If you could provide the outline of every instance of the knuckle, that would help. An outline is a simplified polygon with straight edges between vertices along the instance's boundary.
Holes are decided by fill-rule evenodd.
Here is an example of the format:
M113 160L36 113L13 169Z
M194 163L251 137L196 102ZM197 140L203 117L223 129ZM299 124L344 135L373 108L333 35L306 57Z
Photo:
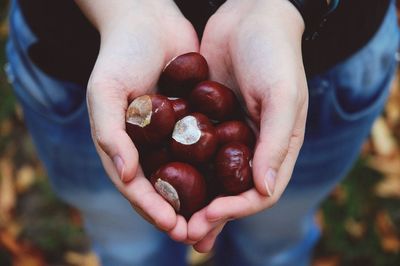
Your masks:
M280 196L281 195L278 195L274 194L270 199L269 197L269 208L271 208L275 206L277 206L275 205L279 202Z
M96 129L94 132L94 140L99 146L102 150L108 154L110 154L113 141L113 137L109 133L99 130Z
M271 152L273 152L273 153L277 159L279 163L282 163L283 161L286 157L289 151L289 143L275 143L273 147L271 147Z

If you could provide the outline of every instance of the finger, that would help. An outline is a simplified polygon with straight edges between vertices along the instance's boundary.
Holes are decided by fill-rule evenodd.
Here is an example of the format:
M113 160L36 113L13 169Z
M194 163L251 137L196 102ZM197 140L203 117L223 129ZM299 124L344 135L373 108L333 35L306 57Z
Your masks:
M187 239L187 223L184 217L180 215L178 215L176 224L171 230L167 232L168 234L171 238L172 239L179 242L185 242Z
M131 204L133 207L142 217L162 231L170 231L176 226L177 218L175 211L170 204L165 201L155 190L150 182L145 176L141 168L139 167L135 178L128 183L124 183L119 179L115 169L111 167L113 163L111 159L100 149L100 155L105 169L109 169L108 173L111 179L117 188Z
M186 232L180 231L182 227L177 227L178 219L174 209L166 200L156 192L152 185L144 175L140 168L138 174L130 183L124 183L120 181L117 181L116 186L133 206L138 209L140 214L158 228L163 231L167 231L168 232L176 228L176 236L179 237ZM182 220L180 220L180 225L182 225Z
M103 151L112 161L119 178L123 181L131 180L136 174L138 163L138 153L132 141L127 134L125 130L125 112L127 104L126 96L114 89L96 88L96 91L103 91L100 93L92 92L93 90L88 89L88 105L92 129L92 133L93 139L97 147Z
M261 101L260 132L253 159L253 177L255 186L260 193L266 196L272 196L274 192L278 172L289 151L289 147L296 121L298 110L297 96L287 88L275 88L270 90L270 95L265 96Z
M203 209L195 213L190 219L188 223L188 240L189 240L195 243L201 240L202 239L211 231L222 222L218 221L210 221L207 219L206 212L206 208L203 208Z
M249 190L237 196L221 197L214 200L206 209L206 216L209 221L235 219L239 219L254 214L271 207L276 204L283 193L291 177L298 154L300 149L296 147L301 146L302 138L293 137L291 141L290 147L286 157L283 162L277 174L277 179L274 194L270 197L266 197L258 192L258 190L254 189Z
M131 40L126 40L127 37L116 34L112 37L102 42L100 53L88 84L87 99L90 120L93 139L97 147L107 155L113 162L113 167L122 181L127 182L133 178L136 174L138 163L138 153L133 143L125 131L125 113L128 105L128 101L135 97L150 91L154 88L163 64L165 53L161 52L155 55L150 53L150 50L137 44L134 40L145 34L138 32L130 36ZM162 49L156 45L151 49ZM115 42L119 45L116 48ZM115 69L117 65L120 69ZM109 174L111 169L107 169Z
M220 223L212 230L199 242L194 245L193 246L196 251L202 253L207 253L211 251L219 234L220 234L224 227L226 223L227 222L223 222L221 223Z
M183 32L179 42L166 44L164 39L154 40L154 36L150 35L146 26L132 25L131 31L124 34L114 33L103 40L99 56L89 82L87 98L93 138L99 148L107 154L112 160L121 180L127 182L133 178L137 169L138 159L137 151L129 137L125 132L125 114L129 101L138 96L154 91L160 74L167 61L173 57L185 52L198 50L198 43L193 32L189 27Z

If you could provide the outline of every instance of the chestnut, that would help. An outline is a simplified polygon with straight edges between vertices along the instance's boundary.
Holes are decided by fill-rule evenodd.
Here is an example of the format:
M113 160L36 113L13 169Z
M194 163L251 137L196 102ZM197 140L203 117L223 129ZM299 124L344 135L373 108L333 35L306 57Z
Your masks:
M220 145L226 144L230 142L239 142L244 144L251 148L254 146L255 140L255 136L251 128L244 122L236 120L224 122L216 126L216 132Z
M163 166L152 175L150 180L157 192L166 200L170 203L177 213L182 215L188 220L191 216L191 215L205 206L207 194L206 185L204 178L195 168L188 164L180 162L172 162Z
M154 94L150 95L145 95L135 98L130 104L126 113L126 129L128 134L136 145L152 145L160 143L170 135L174 127L176 119L174 110L172 105L168 98L162 95Z
M201 172L204 177L207 187L207 204L217 197L222 194L222 190L218 179L216 178L215 173L214 162L211 161L198 166L197 165L197 169Z
M218 178L224 192L229 195L236 195L245 191L249 189L253 186L252 174L250 149L245 145L241 143L237 142L232 142L234 143L229 143L223 146L217 153L215 161L215 169L216 177Z
M150 178L151 174L152 174L162 166L172 161L172 159L168 151L165 147L162 147L157 149L151 150L149 151L148 149L142 152L140 152L139 157L141 166L146 177Z
M168 96L179 97L187 96L192 88L198 83L208 78L209 70L208 65L205 59L201 54L195 52L191 52L176 57L169 62L164 69L160 77L159 84L160 89L163 94Z
M180 98L175 98L169 97L167 98L171 101L176 117L177 121L178 120L189 114L189 106L188 102L184 99Z
M178 121L175 125L172 135L171 146L171 150L174 156L180 160L195 163L203 163L210 159L217 147L218 141L215 129L211 122L205 115L198 113L192 113Z
M194 88L190 94L189 98L189 102L191 107L195 112L199 112L204 114L213 120L224 121L234 116L236 112L240 105L239 105L235 95L232 90L220 83L212 81L203 81Z

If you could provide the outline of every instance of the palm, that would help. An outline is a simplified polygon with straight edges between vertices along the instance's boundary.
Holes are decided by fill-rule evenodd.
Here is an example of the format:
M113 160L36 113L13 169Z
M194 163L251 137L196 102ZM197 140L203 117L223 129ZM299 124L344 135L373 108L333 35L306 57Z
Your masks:
M145 177L138 164L138 155L137 151L125 130L125 113L129 101L137 96L153 92L156 86L159 75L166 63L175 56L190 51L198 51L198 41L193 28L175 8L166 7L161 8L163 12L149 8L144 6L139 15L130 17L128 21L121 21L110 30L102 34L102 39L100 53L90 79L87 96L92 133L95 144L105 169L115 185L141 215L160 229L170 232L171 237L180 240L186 239L187 226L182 217L177 217L172 207L160 196L156 192L150 183Z
M287 21L278 14L274 13L275 4L288 4L279 1L228 1L208 22L201 45L201 52L209 62L211 74L211 78L229 86L239 95L250 117L260 130L253 161L253 173L255 188L238 196L218 198L200 212L195 214L189 223L189 237L198 241L197 248L202 251L208 251L218 234L228 220L241 218L261 211L273 205L279 198L289 181L304 135L305 120L307 111L307 88L301 55L301 43L302 25L301 18L295 9L291 6L283 6L283 12L294 14L293 21ZM270 190L265 183L271 185L269 176L273 176L275 192Z

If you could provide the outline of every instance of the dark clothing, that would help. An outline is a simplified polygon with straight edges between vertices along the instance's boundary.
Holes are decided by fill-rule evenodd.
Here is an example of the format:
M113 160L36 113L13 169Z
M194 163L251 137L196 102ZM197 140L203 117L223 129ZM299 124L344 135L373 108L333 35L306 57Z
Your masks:
M37 42L29 48L29 56L43 71L57 78L82 84L86 84L98 54L100 38L98 33L84 16L73 0L18 0L22 11L28 24L37 37ZM331 16L317 41L303 41L303 52L305 68L309 78L328 69L357 51L374 35L381 23L388 7L390 0L342 0L337 11ZM225 0L208 0L201 1L175 0L182 12L192 23L200 37L209 18Z

